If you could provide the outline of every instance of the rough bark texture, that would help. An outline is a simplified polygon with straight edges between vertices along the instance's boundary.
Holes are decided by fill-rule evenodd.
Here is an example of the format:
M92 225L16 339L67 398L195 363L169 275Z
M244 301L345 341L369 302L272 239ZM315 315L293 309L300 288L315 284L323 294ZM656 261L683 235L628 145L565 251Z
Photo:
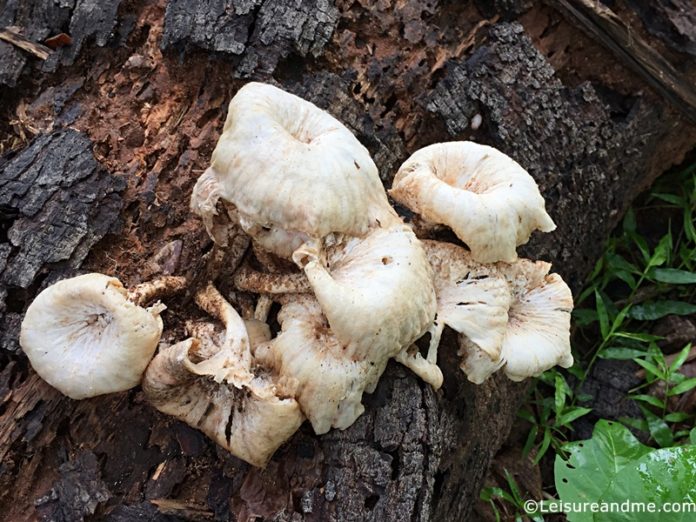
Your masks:
M201 255L211 247L200 222L187 210L191 187L206 166L224 120L226 103L247 77L273 82L313 101L346 123L371 150L386 185L409 152L436 141L467 138L497 146L521 163L538 180L559 230L552 234L534 237L523 253L551 261L576 291L601 250L601 243L636 194L693 147L695 133L668 104L552 10L521 2L353 1L296 0L109 2L97 10L89 0L59 3L66 6L54 14L38 1L0 3L0 25L21 25L38 40L68 27L75 42L41 64L0 42L0 51L15 58L0 61L2 82L20 86L11 93L0 85L0 144L8 151L0 162L0 302L4 302L0 382L0 512L7 520L249 520L464 520L468 518L489 464L510 430L525 389L499 376L478 387L467 383L457 368L453 334L446 332L440 361L445 370L444 388L436 393L403 368L391 364L374 394L365 397L366 412L351 428L316 437L306 425L277 453L266 470L253 469L221 450L193 429L157 413L145 403L139 390L77 402L63 397L35 376L15 342L22 311L42 286L75 270L99 270L131 284L161 272L201 276ZM165 318L168 340L179 336L184 319L199 314L186 296L171 300ZM46 69L51 59L68 67ZM475 115L481 115L482 126L471 128Z

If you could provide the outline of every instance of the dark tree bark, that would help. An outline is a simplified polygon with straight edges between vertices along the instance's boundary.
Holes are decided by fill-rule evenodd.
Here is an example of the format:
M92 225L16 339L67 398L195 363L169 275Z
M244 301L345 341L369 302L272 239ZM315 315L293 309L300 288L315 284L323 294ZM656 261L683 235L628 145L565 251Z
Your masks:
M533 238L523 255L549 260L576 291L603 248L602 243L633 198L695 145L696 130L681 117L682 112L552 8L513 1L494 2L303 0L112 1L76 0L48 9L45 2L0 2L0 27L19 26L24 36L39 43L61 32L68 31L74 42L41 61L4 42L0 42L0 245L0 515L7 520L247 520L467 520L491 460L507 436L527 387L497 376L479 387L468 383L458 369L454 336L447 332L440 356L446 383L437 393L400 366L391 363L375 393L365 397L366 412L351 428L317 437L305 425L274 457L266 470L254 469L226 453L196 431L149 408L139 390L77 402L63 397L34 375L16 341L23 311L38 291L58 278L90 270L116 275L129 285L162 272L201 276L203 254L211 247L200 222L187 210L191 187L207 164L222 127L227 102L247 79L273 82L316 103L348 125L371 151L386 185L409 152L436 141L471 139L498 147L526 167L540 184L558 231ZM636 31L660 52L667 48L674 68L693 83L692 34L683 31L678 12L660 8L661 18ZM180 335L184 319L200 313L186 296L172 300L164 318L172 336ZM648 9L643 2L614 5L618 12ZM471 123L478 114L483 124L474 130Z

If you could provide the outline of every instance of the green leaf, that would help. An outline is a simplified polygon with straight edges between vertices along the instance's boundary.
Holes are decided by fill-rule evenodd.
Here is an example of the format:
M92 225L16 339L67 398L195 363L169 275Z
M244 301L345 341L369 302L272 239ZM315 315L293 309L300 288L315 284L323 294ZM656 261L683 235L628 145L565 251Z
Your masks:
M660 282L671 284L692 284L696 283L696 273L684 270L669 268L657 268L651 274L652 278Z
M643 456L631 465L624 468L620 477L606 493L601 500L606 503L623 502L627 499L655 504L658 508L668 503L677 503L694 502L696 485L696 446L680 446L655 450ZM658 514L645 512L641 513L612 513L611 521L643 522L644 521L685 522L694 520L694 512L663 512Z
M672 388L668 391L668 395L671 396L679 395L688 391L696 387L696 378L690 378L683 381Z
M628 348L605 348L599 353L599 357L603 359L626 360L631 360L641 356L645 356L645 351Z
M662 373L658 367L647 361L642 359L635 359L635 362L655 377L661 377Z
M688 315L696 313L696 305L680 301L666 300L664 301L656 301L633 306L629 312L629 316L634 319L641 320L655 320L668 315Z
M656 415L646 408L639 406L648 423L648 428L650 433L653 438L661 447L665 447L673 445L674 442L671 430L665 421L660 417Z
M563 502L616 503L620 504L626 501L647 503L652 502L658 507L671 502L693 502L696 488L696 446L682 446L656 450L642 444L622 425L601 419L595 427L592 438L586 441L569 443L563 447L570 453L567 461L558 455L555 462L555 483L560 498ZM571 522L629 521L646 522L655 520L677 522L693 520L693 513L675 513L661 512L657 518L655 513L636 511L629 513L594 513L588 511L568 513L566 518Z
M575 320L575 323L579 326L586 326L598 320L598 318L596 310L590 309L584 309L574 309L572 313Z
M642 342L646 342L657 341L663 338L660 336L652 335L643 333L625 332L616 332L613 336L620 337L630 339Z
M560 498L565 502L598 502L620 477L623 468L634 463L638 459L653 450L643 445L633 436L629 430L620 424L600 419L595 426L592 438L585 441L568 443L562 447L570 454L567 461L557 455L554 466L555 484ZM570 513L566 516L570 522L593 522L593 515L590 511L583 513Z
M656 247L653 254L648 263L648 267L660 266L666 262L669 258L670 253L672 249L672 239L671 232L669 232L663 236Z
M656 397L651 395L634 395L630 396L633 400L641 401L647 403L656 407L662 409L666 407L665 402Z
M689 438L690 442L692 445L696 445L696 427L693 427L689 433Z
M552 440L551 430L547 427L544 431L543 439L538 452L533 462L535 465L539 463L547 451L549 447Z
M566 394L565 390L566 386L563 386L566 384L564 379L560 374L556 373L555 378L554 410L557 415L562 411L565 404Z
M653 193L652 196L656 198L679 207L683 207L685 203L684 199L676 195L671 194L659 193Z
M664 416L664 420L668 422L674 423L683 422L691 417L690 415L684 412L673 412Z
M680 369L687 359L689 354L691 350L691 343L688 343L679 353L679 354L669 367L669 372L673 373Z
M595 290L596 308L597 313L600 325L600 329L603 340L607 338L609 334L609 319L605 303L599 291Z
M569 424L581 417L592 411L591 408L579 407L574 408L565 412L559 417L557 419L556 424L559 426L564 426Z

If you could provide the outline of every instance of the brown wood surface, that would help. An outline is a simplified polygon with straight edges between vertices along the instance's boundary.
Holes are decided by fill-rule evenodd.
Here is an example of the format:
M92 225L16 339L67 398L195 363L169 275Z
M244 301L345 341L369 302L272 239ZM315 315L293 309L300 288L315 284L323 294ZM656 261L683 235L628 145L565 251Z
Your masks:
M446 383L437 393L397 364L391 364L374 394L365 397L366 412L351 428L316 437L306 425L277 453L266 470L254 469L226 453L196 431L151 409L139 390L77 402L63 397L35 376L16 341L22 314L37 291L59 278L90 270L116 275L128 286L161 274L184 275L203 282L211 266L203 257L212 247L199 220L190 214L187 203L195 180L206 167L223 124L228 101L249 78L275 83L323 107L350 127L372 153L387 187L399 164L415 149L442 140L471 139L498 147L522 164L538 181L559 230L533 239L522 253L550 261L576 291L602 250L602 243L635 196L694 147L696 131L664 97L551 7L521 1L367 0L208 0L200 3L181 0L81 0L54 2L6 0L0 3L0 27L21 27L24 36L38 42L64 31L73 39L42 62L0 41L0 519L7 520L309 520L468 520L492 457L505 441L527 387L498 376L481 386L469 384L457 368L455 338L447 331L440 356ZM199 315L188 294L171 300L164 316L167 339L181 338L183 321ZM670 63L686 79L693 70L692 54L675 52ZM664 46L654 33L633 27L661 53ZM228 292L230 279L222 275L217 284ZM483 122L475 131L470 122L478 114Z

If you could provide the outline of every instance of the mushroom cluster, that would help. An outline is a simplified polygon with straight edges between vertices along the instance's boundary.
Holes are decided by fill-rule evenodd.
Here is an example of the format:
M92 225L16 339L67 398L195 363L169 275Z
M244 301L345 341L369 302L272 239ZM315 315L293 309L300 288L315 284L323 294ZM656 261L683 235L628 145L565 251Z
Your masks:
M437 362L437 351L445 325L458 332L461 367L471 382L480 383L499 369L514 381L537 375L556 364L570 366L569 323L573 297L558 274L549 274L550 264L517 258L516 247L526 242L534 230L549 231L555 229L533 178L513 160L492 148L468 142L441 143L419 150L401 166L389 194L428 223L450 227L467 247L419 237L393 210L368 151L343 124L309 102L268 84L248 83L231 100L227 120L208 169L198 179L191 197L191 210L199 215L219 251L238 248L241 229L251 244L238 266L225 267L224 275L209 273L207 279L235 290L224 296L210 281L193 290L196 304L209 318L185 323L186 338L174 343L160 343L162 303L146 308L140 306L195 282L170 277L127 290L114 278L95 273L59 282L43 291L27 309L20 341L38 375L75 400L128 389L139 383L152 406L193 426L238 457L261 467L307 418L317 434L349 427L363 413L362 394L373 392L390 359L395 359L437 389L444 379ZM429 332L431 345L424 356L414 343ZM81 368L79 375L65 371L68 367ZM78 357L82 363L69 367L69 361Z

